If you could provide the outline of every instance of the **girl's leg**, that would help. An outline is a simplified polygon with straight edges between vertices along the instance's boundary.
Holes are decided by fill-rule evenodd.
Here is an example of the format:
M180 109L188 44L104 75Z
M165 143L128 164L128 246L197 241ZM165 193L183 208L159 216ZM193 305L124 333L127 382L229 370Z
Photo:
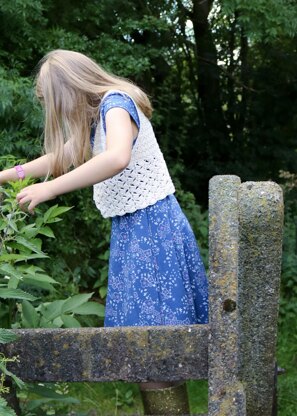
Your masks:
M190 414L187 394L186 383L184 382L149 382L147 383L141 383L140 388L143 401L145 415L183 415L185 416Z

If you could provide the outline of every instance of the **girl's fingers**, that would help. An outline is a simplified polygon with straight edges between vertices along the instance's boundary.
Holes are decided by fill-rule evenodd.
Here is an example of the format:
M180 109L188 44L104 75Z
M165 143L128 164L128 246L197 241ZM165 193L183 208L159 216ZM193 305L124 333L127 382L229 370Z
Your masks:
M28 197L30 196L25 195L23 196L19 198L18 197L18 201L19 205L23 205L27 202L30 202L32 198Z
M34 204L31 200L31 202L28 207L29 208L27 208L30 213L33 214L34 214L34 209L36 205L37 204Z
M16 198L18 202L21 200L24 195L23 193L18 193L20 194L17 194Z
M36 201L34 202L33 203L32 197L24 193L17 195L17 199L19 206L22 208L20 209L24 209L24 205L27 203L29 203L29 204L26 209L27 210L32 214L34 213L34 209L37 204L36 205Z

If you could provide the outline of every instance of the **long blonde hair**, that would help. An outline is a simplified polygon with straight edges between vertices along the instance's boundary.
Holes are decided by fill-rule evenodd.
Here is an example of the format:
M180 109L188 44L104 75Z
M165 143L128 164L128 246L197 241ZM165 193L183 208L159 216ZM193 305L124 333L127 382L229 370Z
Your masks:
M98 119L99 105L104 94L110 90L118 90L128 93L147 117L151 117L152 109L148 96L138 87L129 81L111 74L102 69L96 62L81 53L64 50L54 50L46 55L40 62L40 68L36 78L36 94L43 104L45 112L44 149L46 154L52 153L51 166L51 173L56 177L68 171L69 167L64 152L64 145L66 141L71 140L71 163L75 168L90 158L91 151L90 144L90 131L92 123Z

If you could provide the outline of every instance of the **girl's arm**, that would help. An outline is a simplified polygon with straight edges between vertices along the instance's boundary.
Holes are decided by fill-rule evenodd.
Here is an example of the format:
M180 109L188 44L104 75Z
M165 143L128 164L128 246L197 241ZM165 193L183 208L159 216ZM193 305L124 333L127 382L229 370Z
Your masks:
M35 207L42 202L52 199L59 195L67 193L77 189L83 188L105 180L117 174L127 167L130 161L135 128L131 121L130 116L126 110L119 108L111 108L106 115L106 132L107 146L106 150L85 163L79 167L51 181L33 185L25 188L16 196L20 206L29 203L28 209L31 213Z
M36 178L44 176L48 173L49 167L49 161L50 155L44 155L30 162L26 163L22 165L26 176L30 176ZM19 179L15 168L10 168L0 172L0 184L6 183L10 181L16 181Z
M24 164L22 166L26 177L39 178L47 176L48 173L50 173L50 164L51 154L47 154ZM0 172L0 185L6 183L10 181L16 181L19 179L17 174L15 168L10 168ZM64 146L66 157L69 157L69 164L70 166L70 149L71 143L69 140Z

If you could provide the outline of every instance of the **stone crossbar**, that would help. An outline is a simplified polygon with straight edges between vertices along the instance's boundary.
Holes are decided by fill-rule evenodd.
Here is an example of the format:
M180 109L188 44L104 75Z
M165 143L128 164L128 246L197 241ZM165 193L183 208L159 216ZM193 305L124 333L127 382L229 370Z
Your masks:
M19 341L1 346L1 352L10 357L18 355L19 363L10 365L10 369L24 381L62 382L73 381L109 381L120 380L133 382L181 380L186 379L208 379L208 337L209 329L207 325L193 325L187 326L130 327L112 328L39 329L23 329L14 331L19 335Z

